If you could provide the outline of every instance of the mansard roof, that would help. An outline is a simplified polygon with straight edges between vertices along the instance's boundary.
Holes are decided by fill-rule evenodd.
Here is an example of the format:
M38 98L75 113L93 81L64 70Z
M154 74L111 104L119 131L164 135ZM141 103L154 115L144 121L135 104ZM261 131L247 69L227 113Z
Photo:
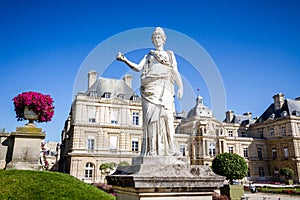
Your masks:
M235 114L233 120L232 124L233 123L236 123L244 125L251 124L255 123L255 120L253 119L251 115L247 115L243 114L244 115Z
M298 98L295 100L289 99L285 99L283 104L282 104L281 108L276 110L275 107L274 103L272 103L258 119L256 122L256 123L260 123L265 121L269 119L273 119L282 117L294 115L295 116L300 116L300 101Z
M109 94L110 98L123 97L123 99L128 100L132 98L132 96L138 96L133 90L133 89L126 84L122 79L113 79L109 78L99 77L97 81L83 94L89 96L103 97L106 95L104 94Z

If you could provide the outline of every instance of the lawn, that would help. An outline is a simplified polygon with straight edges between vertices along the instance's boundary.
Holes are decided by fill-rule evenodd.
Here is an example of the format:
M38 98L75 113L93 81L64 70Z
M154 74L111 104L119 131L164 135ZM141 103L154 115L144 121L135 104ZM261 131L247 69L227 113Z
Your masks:
M92 199L111 200L115 200L115 197L102 191L91 185L85 183L69 175L61 173L41 171L13 170L0 170L0 199L20 199L24 200L47 199L78 199L83 200Z
M275 193L280 194L278 193L294 194L300 195L300 188L287 188L289 187L283 188L278 188L268 187L264 187L262 188L258 188L258 191L262 192Z

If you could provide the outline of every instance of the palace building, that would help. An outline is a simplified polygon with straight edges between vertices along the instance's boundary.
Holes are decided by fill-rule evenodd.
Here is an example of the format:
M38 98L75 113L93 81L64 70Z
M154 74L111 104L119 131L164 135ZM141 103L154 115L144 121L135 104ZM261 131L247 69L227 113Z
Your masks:
M202 96L197 96L195 105L185 117L174 113L176 133L175 138L178 148L183 156L189 157L192 165L211 165L212 161L216 155L224 152L235 153L245 158L248 165L248 171L247 180L256 181L280 181L285 180L278 174L281 168L288 167L295 171L294 182L300 183L300 97L293 100L285 99L283 94L278 94L273 97L274 101L259 118L253 118L251 113L247 112L241 115L236 114L232 111L227 111L225 121L219 121L214 117L212 111L204 105ZM140 155L143 134L142 125L142 107L140 98L131 87L132 77L126 74L122 80L97 77L97 72L91 70L88 75L88 91L78 93L72 104L70 113L61 135L62 139L59 167L59 171L68 173L86 182L102 182L107 173L100 169L101 164L108 163L113 163L117 164L124 161L131 163L131 158Z

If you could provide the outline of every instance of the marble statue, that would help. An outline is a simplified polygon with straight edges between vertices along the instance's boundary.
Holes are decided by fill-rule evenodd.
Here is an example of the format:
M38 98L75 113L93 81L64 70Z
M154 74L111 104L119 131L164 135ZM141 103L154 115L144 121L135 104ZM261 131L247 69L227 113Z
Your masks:
M141 156L179 156L180 154L174 142L174 137L175 131L173 122L175 109L174 102L174 80L178 86L177 97L181 100L183 93L183 87L182 80L177 68L177 64L175 56L173 52L169 50L164 50L164 45L166 41L166 36L162 28L157 27L152 35L152 42L155 46L155 50L151 50L140 62L138 65L128 60L120 51L117 56L117 60L124 62L132 69L137 72L142 70L140 92L142 100L143 120L143 139Z

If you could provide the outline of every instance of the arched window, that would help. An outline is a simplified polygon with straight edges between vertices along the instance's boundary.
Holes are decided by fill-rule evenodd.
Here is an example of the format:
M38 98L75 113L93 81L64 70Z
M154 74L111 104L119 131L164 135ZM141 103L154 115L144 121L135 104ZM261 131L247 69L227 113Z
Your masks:
M260 167L259 170L259 177L265 177L265 175L264 168Z
M90 162L86 164L85 169L85 178L92 178L93 176L94 167L93 163L90 163Z

